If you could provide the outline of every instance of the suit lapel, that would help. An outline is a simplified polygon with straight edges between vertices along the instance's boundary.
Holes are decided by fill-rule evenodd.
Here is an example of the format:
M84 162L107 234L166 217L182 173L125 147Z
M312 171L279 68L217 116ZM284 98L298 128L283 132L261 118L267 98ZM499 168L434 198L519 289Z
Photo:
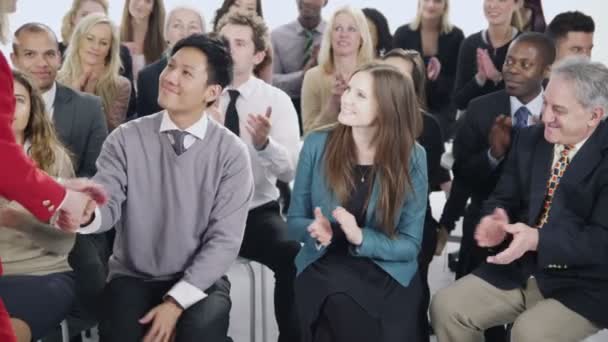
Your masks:
M532 159L532 163L530 188L530 209L528 219L528 225L535 226L543 204L546 191L546 185L550 172L553 155L553 144L551 144L542 137L540 139L539 137L540 143L536 145Z
M69 141L76 113L72 109L72 95L69 89L57 82L57 89L54 104L53 120L57 131L63 142Z
M560 182L571 184L578 184L590 173L595 169L597 165L602 159L602 148L603 132L605 124L602 122L581 148L570 162L570 164L566 170Z

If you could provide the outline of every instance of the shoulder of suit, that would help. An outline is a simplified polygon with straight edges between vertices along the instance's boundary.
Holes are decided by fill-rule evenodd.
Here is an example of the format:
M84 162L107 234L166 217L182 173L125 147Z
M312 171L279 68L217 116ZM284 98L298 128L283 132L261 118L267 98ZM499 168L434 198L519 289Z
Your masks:
M498 91L483 95L473 99L469 104L468 109L480 107L484 108L489 107L491 108L496 106L496 104L504 101L508 101L509 97L507 93L503 90Z
M95 104L101 104L101 99L99 96L92 94L75 90L69 87L58 83L57 86L57 92L63 92L68 95L72 97L72 101L75 101L83 103L86 105L94 103Z

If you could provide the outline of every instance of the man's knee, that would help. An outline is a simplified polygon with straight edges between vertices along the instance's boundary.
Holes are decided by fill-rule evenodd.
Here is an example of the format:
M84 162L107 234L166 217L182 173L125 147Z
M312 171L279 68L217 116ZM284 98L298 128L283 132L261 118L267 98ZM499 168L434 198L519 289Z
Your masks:
M435 326L439 325L448 320L453 318L456 314L464 309L459 303L458 296L455 296L453 287L447 287L436 292L431 301L430 308L431 323Z

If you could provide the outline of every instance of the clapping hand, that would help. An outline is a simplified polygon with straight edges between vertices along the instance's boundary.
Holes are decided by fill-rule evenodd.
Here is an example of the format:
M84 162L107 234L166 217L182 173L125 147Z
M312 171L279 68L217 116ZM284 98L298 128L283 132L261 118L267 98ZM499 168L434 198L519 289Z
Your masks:
M507 152L511 144L511 139L512 121L511 117L503 114L498 116L495 120L490 132L489 140L490 148L490 152L493 157L497 159L503 158Z
M477 225L474 236L477 243L480 247L495 247L504 241L507 233L503 228L504 225L508 225L509 219L504 209L500 208L496 208L493 213L482 218L479 224Z
M330 223L324 215L319 207L314 208L314 220L307 228L309 235L321 245L327 247L331 242L333 235Z
M499 226L505 236L507 233L512 234L513 238L507 249L494 256L489 256L486 261L489 263L505 265L510 263L522 257L527 251L536 251L538 247L539 235L538 229L530 227L522 223L510 224L503 223Z
M437 57L431 57L427 66L427 76L430 81L435 81L438 77L441 71L441 64Z
M258 150L263 150L268 142L270 132L272 125L270 118L272 113L272 109L269 105L266 110L266 112L264 115L258 114L250 114L248 115L246 128L251 136L254 147Z
M491 80L498 84L502 79L502 75L500 71L495 67L494 63L490 57L488 51L485 49L477 49L478 59L478 63L480 63L483 70L486 78Z
M339 224L341 228L345 234L346 239L352 244L356 246L362 245L363 238L363 234L361 228L357 224L355 217L345 209L342 207L337 207L332 213L332 215Z

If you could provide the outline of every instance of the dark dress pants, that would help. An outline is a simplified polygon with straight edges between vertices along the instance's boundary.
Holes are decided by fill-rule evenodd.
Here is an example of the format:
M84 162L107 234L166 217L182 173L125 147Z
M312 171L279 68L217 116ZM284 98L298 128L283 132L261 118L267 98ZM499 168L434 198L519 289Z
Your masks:
M100 328L100 342L141 342L150 325L143 325L138 322L150 310L161 303L166 294L177 281L150 281L129 277L119 277L110 281L104 293L105 305L105 313ZM209 342L226 341L231 304L230 295L230 284L226 276L220 279L206 291L207 297L185 310L179 319L176 326L176 342Z
M240 256L260 263L267 266L275 273L275 288L274 293L275 315L279 330L279 342L295 342L299 340L298 324L294 302L294 285L296 270L294 259L300 248L299 242L287 239L287 225L280 213L280 206L275 200L249 211L244 237L240 252Z

